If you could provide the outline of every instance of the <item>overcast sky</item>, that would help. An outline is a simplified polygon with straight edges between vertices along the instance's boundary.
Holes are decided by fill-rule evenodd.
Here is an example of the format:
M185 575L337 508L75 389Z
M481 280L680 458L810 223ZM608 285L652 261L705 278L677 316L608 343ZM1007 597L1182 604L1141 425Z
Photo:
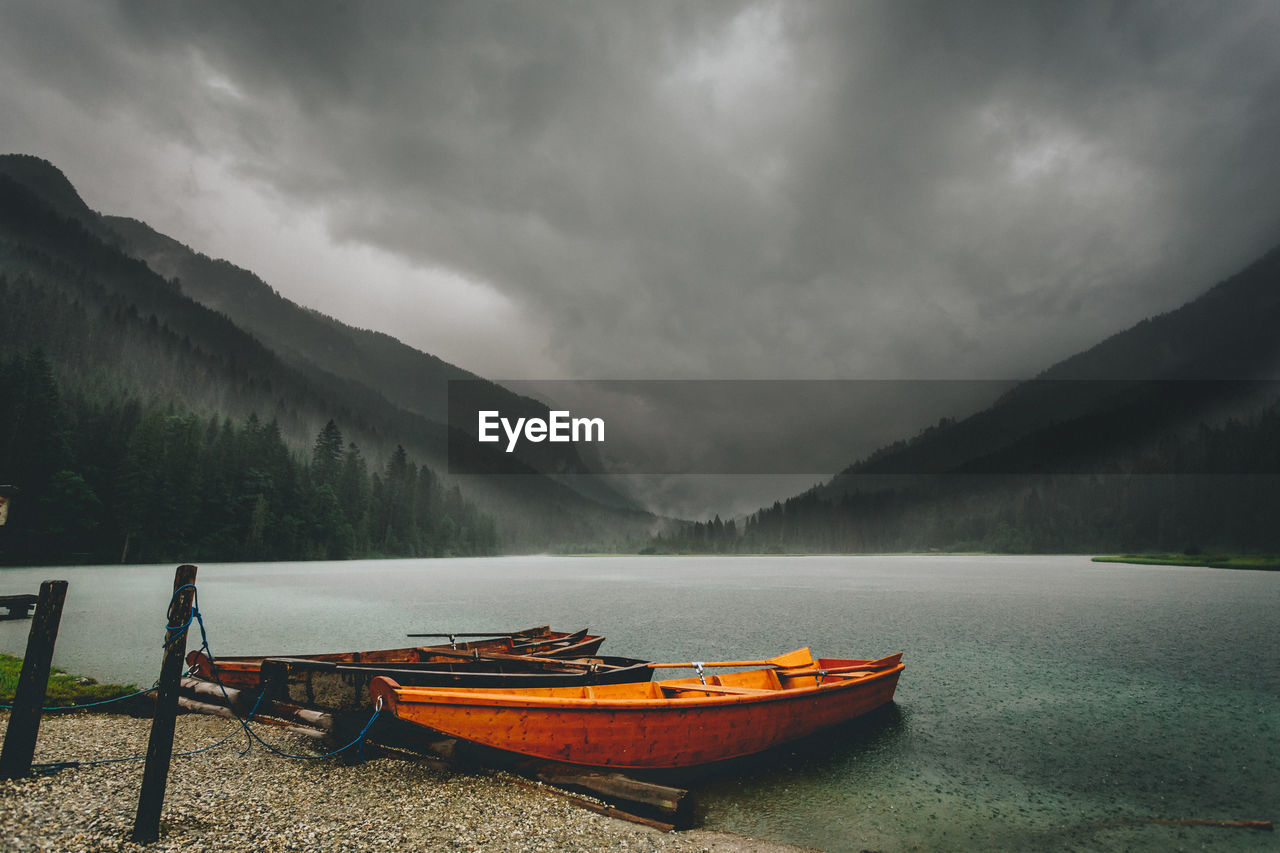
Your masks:
M1166 2L619 2L131 3L0 0L0 149L41 155L62 169L96 210L139 218L201 251L251 269L288 297L362 327L377 328L489 378L846 379L1023 378L1135 321L1182 304L1280 239L1280 2Z
M1149 314L1174 308L1280 238L1280 2L1166 3L659 2L129 3L0 0L0 148L44 156L63 170L95 210L138 217L201 251L252 269L288 297L364 327L380 329L492 378L998 378L1024 376Z

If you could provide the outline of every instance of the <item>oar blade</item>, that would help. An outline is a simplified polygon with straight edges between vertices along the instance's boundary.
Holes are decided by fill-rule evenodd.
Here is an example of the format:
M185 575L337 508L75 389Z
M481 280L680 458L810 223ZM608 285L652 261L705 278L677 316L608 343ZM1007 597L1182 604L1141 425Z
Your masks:
M812 665L815 661L809 647L805 647L771 659L767 663L775 667L785 669L802 667Z
M809 648L805 647L771 659L757 660L657 663L647 664L651 668L728 667L741 667L745 666L791 668L796 668L812 665L815 661Z

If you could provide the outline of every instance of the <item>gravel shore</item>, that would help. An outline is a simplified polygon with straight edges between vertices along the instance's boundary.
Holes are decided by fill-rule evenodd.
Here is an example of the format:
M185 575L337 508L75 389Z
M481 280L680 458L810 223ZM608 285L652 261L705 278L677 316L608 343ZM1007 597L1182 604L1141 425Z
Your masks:
M423 762L382 758L351 767L334 760L307 761L280 757L257 745L242 755L246 740L242 733L216 748L193 756L174 756L169 776L159 842L142 847L129 840L137 807L142 761L77 766L49 775L0 782L0 851L99 851L406 851L709 851L713 853L796 853L798 848L702 830L670 834L590 813L551 793L497 775L456 773ZM34 762L100 760L145 754L151 721L129 717L79 713L44 717ZM195 749L215 743L239 728L230 720L186 714L178 718L174 750ZM255 727L266 741L291 754L315 753L309 741L276 729ZM7 728L8 714L0 714L0 726Z

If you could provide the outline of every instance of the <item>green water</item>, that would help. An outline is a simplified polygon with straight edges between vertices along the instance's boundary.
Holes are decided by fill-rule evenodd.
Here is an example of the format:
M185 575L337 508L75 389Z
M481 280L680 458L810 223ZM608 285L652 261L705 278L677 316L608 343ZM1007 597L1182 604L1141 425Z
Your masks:
M965 850L1274 850L1273 832L1152 824L1147 819L1280 819L1280 573L1098 564L1082 557L532 558L201 566L200 601L214 654L295 653L403 645L405 632L511 629L547 622L563 628L589 626L608 636L605 651L655 659L765 658L806 644L826 656L876 657L902 650L907 664L894 705L865 720L693 783L704 825L832 851ZM150 683L156 675L172 566L0 570L0 592L34 591L41 579L59 576L72 581L54 663L101 679ZM0 651L22 654L28 623L0 623Z

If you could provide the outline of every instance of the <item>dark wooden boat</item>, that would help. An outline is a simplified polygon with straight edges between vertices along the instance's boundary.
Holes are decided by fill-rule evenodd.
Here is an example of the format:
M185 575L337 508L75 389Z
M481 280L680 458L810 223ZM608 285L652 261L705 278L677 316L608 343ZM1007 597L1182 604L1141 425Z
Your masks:
M371 706L369 686L375 677L388 677L403 685L460 688L489 688L568 687L578 685L597 685L650 680L653 671L645 661L630 658L601 656L572 659L494 654L486 657L404 664L368 663L342 663L306 659L270 658L264 660L261 667L261 688L273 699L331 711L364 709Z
M650 678L650 672L640 660L594 656L605 637L588 634L586 629L571 633L555 631L543 626L506 635L459 642L456 635L429 635L451 637L451 644L365 651L298 655L218 657L212 660L203 650L193 651L186 657L192 676L235 689L256 692L266 689L269 698L329 710L352 710L369 706L368 686L372 678L382 673L413 685L498 686L506 684L561 686Z
M199 678L221 682L224 686L253 690L259 687L262 662L270 658L322 661L345 664L360 664L373 663L392 666L438 662L445 663L456 662L460 657L475 659L496 654L538 657L573 658L590 656L596 653L605 637L588 634L586 629L570 633L550 630L546 625L504 635L442 645L349 652L218 657L212 662L202 649L188 653L186 660L192 674ZM456 637L460 635L428 635Z
M0 615L0 620L7 619L18 619L29 618L38 601L38 596L34 594L14 594L0 596L0 608L4 608L5 612Z
M411 687L384 676L373 679L371 690L375 705L399 720L485 746L540 759L598 768L664 769L687 768L753 754L855 718L891 701L903 666L900 654L878 660L844 659L813 659L807 648L776 659L769 668L705 676L701 666L698 677L648 682L555 688L497 688Z

